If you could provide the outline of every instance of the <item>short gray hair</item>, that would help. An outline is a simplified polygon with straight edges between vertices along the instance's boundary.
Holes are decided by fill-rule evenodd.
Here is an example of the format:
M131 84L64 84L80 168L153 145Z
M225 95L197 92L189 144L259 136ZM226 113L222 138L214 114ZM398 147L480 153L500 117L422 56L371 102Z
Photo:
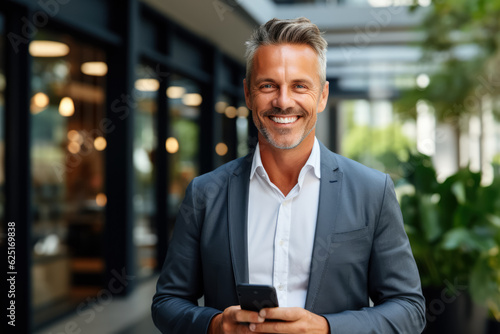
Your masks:
M246 82L249 87L253 66L254 55L260 46L268 45L291 44L302 44L310 46L318 56L320 84L323 86L326 81L326 54L328 45L326 41L322 36L319 28L308 19L304 17L293 19L279 19L275 18L262 25L254 31L250 38L245 44L247 48L245 56L246 58Z

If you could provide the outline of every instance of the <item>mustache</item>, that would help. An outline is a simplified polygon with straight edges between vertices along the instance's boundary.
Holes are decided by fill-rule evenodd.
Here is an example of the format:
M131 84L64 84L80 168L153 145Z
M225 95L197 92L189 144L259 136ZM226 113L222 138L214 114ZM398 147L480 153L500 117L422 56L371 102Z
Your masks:
M265 117L274 116L288 116L293 115L305 117L308 114L301 108L291 108L283 109L275 107L274 108L267 110L261 114Z

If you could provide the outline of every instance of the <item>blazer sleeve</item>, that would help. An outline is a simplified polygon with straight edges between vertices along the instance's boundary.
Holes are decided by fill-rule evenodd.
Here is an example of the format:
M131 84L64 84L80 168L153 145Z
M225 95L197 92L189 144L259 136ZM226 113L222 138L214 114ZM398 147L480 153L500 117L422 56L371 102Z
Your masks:
M202 270L200 256L200 238L202 223L203 210L196 207L197 202L196 198L202 194L196 193L195 178L187 188L185 197L179 209L174 230L174 236L169 247L164 265L157 284L156 293L153 298L152 309L152 318L157 328L163 333L206 333L211 320L215 315L222 312L214 308L198 306L197 301L203 294Z
M323 314L329 323L332 334L378 333L382 334L395 333L421 333L425 326L425 300L422 294L418 270L416 265L404 227L401 211L395 194L392 180L386 175L385 188L383 192L380 213L375 227L373 243L370 259L368 277L368 286L370 297L375 306L352 311L346 311L334 314Z

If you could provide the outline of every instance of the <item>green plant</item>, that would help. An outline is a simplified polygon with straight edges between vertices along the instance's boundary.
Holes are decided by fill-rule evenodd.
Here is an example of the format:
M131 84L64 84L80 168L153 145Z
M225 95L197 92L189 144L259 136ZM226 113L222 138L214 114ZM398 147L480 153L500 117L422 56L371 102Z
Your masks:
M430 158L424 155L412 155L402 165L405 175L398 183L398 192L401 193L400 202L408 235L420 273L423 287L452 288L450 283L459 280L461 285L467 286L468 291L475 301L488 307L496 318L500 320L500 257L499 253L500 239L500 183L497 178L490 186L481 186L481 175L463 168L440 184Z

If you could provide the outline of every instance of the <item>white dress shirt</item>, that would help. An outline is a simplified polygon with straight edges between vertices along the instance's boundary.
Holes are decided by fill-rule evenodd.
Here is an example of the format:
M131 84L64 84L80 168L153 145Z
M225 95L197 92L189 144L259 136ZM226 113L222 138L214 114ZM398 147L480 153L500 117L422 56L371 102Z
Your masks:
M319 199L320 181L320 150L318 141L315 137L312 151L306 163L301 170L298 178L298 182L286 196L271 182L262 164L259 147L257 144L253 160L250 177L248 212L248 250L249 284L263 284L275 286L280 307L305 307L315 232Z

